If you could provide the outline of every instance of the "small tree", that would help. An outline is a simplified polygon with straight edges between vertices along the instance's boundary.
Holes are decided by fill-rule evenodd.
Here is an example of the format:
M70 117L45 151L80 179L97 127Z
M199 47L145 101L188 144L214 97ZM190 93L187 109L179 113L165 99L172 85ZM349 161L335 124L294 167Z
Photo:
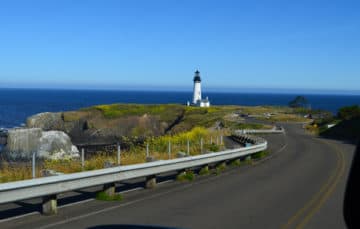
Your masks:
M289 107L296 108L306 108L308 106L308 102L306 98L302 96L297 96L295 99L289 102Z

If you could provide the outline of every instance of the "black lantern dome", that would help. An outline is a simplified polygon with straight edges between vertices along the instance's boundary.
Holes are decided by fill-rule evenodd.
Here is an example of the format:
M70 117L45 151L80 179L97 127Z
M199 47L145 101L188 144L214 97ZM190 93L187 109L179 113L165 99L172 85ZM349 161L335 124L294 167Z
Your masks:
M201 82L200 73L198 70L196 70L194 78L194 82Z

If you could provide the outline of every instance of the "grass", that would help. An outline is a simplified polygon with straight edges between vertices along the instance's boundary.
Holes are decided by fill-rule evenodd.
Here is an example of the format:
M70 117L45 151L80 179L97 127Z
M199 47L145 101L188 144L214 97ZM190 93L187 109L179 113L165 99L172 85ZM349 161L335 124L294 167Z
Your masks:
M248 107L240 106L213 106L208 108L190 107L178 104L158 104L154 105L138 104L111 104L107 105L100 105L81 109L77 111L64 112L62 115L65 122L77 122L81 120L86 123L86 128L93 130L105 130L120 133L124 136L134 136L141 137L158 136L166 134L176 134L189 131L198 126L205 128L213 128L216 124L229 129L264 129L271 128L270 126L251 123L240 123L244 120L237 114L259 115L258 119L264 119L271 121L306 121L300 114L299 116L299 111L285 107L263 106ZM274 114L268 119L263 114Z
M249 165L251 165L253 163L252 156L247 156L245 159L245 163Z
M123 200L123 198L121 194L116 194L113 196L109 196L106 192L102 191L101 191L96 194L96 198L97 200L106 201L119 201Z
M77 121L81 119L82 118L86 117L87 113L86 112L76 111L68 111L70 112L65 112L62 114L63 118L64 121L67 122Z
M237 111L238 106L213 106L208 108L190 107L178 104L158 104L154 105L138 104L111 104L107 105L100 105L82 109L78 111L64 112L63 117L65 121L77 121L81 119L86 120L87 124L90 129L114 129L114 131L122 131L126 130L123 135L130 136L157 136L165 134L176 134L189 131L198 126L206 128L214 127L215 123L220 123L224 124L228 115ZM124 128L119 128L119 126Z
M360 140L360 118L352 118L354 119L340 121L337 125L331 128L325 128L319 131L319 135L323 137L335 139L342 140L350 141L355 143Z
M145 143L149 143L150 155L159 160L175 159L177 152L187 152L187 141L189 138L190 146L190 155L197 155L201 154L201 139L203 139L203 153L212 152L216 152L223 149L223 145L210 144L211 137L215 143L215 139L223 132L213 131L200 127L197 127L190 131L173 135L169 135L149 138ZM48 160L37 162L37 177L41 177L41 170L45 169L49 169L66 174L99 169L103 169L106 162L117 164L117 154L115 150L113 153L97 152L96 154L88 155L86 158L84 167L83 168L79 159ZM12 164L2 160L0 167L0 182L7 182L20 180L31 179L32 175L31 162ZM145 145L137 145L121 152L121 165L126 165L142 163L146 163L146 149ZM171 143L172 152L169 159L168 148L169 140Z
M2 183L20 180L32 179L32 169L29 162L29 165L23 164L17 165L19 164L11 164L6 162L2 162L2 164L0 172L0 182ZM38 168L36 169L37 173L37 176L41 175L40 174L40 169Z
M152 115L159 115L164 120L172 120L180 114L184 109L182 105L170 104L145 105L142 104L112 104L108 105L99 105L88 109L95 109L101 111L105 118L109 118L109 119L125 117L136 115L140 116L145 114Z
M189 170L179 174L176 178L176 180L181 181L193 181L195 179L195 175L194 172Z
M217 175L224 171L226 168L226 167L225 163L223 163L219 164L217 167L216 165L215 171L216 176Z
M233 160L230 165L233 166L241 166L242 165L240 160L238 158L237 160Z
M149 138L147 142L151 147L151 151L156 152L168 152L169 142L171 143L172 152L187 152L187 142L189 141L189 146L190 155L196 155L201 154L201 140L203 148L202 149L205 153L210 151L212 152L216 152L220 151L223 147L223 145L216 145L216 139L220 139L220 136L224 134L223 132L219 131L210 131L202 127L195 127L190 131L172 135L167 135L159 137L153 138ZM211 138L214 141L211 145ZM217 141L220 144L220 140Z
M230 128L243 129L251 129L264 128L262 124L243 123L235 122L233 118L239 113L258 114L273 113L285 118L294 117L291 108L262 106L254 107L230 106L213 106L209 108L189 107L174 104L154 105L128 104L114 104L110 105L101 105L70 112L63 112L63 118L65 122L76 122L81 119L86 119L89 128L108 129L122 127L121 123L126 124L133 122L134 126L129 125L129 136L125 132L123 139L128 139L128 149L122 151L121 158L121 165L144 163L146 158L145 148L144 144L137 145L133 144L133 139L138 139L148 126L144 124L142 127L140 124L142 119L135 121L129 118L131 116L140 116L151 115L155 117L150 123L154 120L171 123L178 119L169 132L163 133L159 133L163 136L154 137L154 132L146 133L147 138L145 144L149 142L150 148L150 154L157 159L162 160L171 159L176 157L177 152L187 152L187 141L190 141L190 155L197 155L203 153L223 151L224 146L216 143L221 135L225 136L231 132ZM87 156L84 169L79 160L59 160L45 161L39 164L36 170L37 177L41 176L41 169L50 169L64 173L72 173L103 168L106 161L117 163L116 152L108 153L98 151L95 155ZM6 161L0 159L0 182L5 182L28 179L31 179L31 162L16 164L7 163ZM215 131L213 127L216 122L226 128L221 131ZM170 141L172 154L168 156L168 147ZM201 138L203 141L203 148L201 152ZM117 122L122 118L122 122Z
M208 166L201 168L200 172L199 170L199 175L206 175L210 174L210 171Z
M255 153L251 156L253 160L254 159L257 160L261 159L265 157L269 154L268 151L262 151Z

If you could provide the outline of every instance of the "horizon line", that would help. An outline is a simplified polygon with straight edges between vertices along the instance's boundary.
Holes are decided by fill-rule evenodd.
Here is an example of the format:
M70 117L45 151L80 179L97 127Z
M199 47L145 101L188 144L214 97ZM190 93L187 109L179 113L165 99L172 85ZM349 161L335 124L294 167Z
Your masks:
M248 87L240 88L229 88L223 87L219 88L213 87L207 87L207 89L202 91L205 95L207 91L208 92L213 93L237 93L242 94L242 93L271 94L305 94L312 95L310 94L319 95L360 95L360 90L354 90L332 89L316 89L294 88L252 88ZM4 87L0 86L0 89L25 90L60 90L99 91L132 91L155 92L192 92L192 90L188 88L180 87L176 88L162 87L144 87L140 86L118 87L105 87L101 88L91 87L8 87Z

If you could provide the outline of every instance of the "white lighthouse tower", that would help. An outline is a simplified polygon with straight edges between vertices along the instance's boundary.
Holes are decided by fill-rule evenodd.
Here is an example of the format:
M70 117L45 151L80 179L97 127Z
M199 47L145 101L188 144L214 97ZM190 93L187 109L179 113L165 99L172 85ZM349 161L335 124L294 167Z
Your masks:
M197 70L195 73L194 80L193 78L194 83L193 96L193 104L197 104L199 100L200 102L201 100L201 83L200 72Z
M197 106L204 107L208 107L210 106L210 102L207 98L203 100L202 97L201 87L201 83L200 72L197 70L195 73L194 80L193 78L194 83L193 96L193 100L192 105Z

